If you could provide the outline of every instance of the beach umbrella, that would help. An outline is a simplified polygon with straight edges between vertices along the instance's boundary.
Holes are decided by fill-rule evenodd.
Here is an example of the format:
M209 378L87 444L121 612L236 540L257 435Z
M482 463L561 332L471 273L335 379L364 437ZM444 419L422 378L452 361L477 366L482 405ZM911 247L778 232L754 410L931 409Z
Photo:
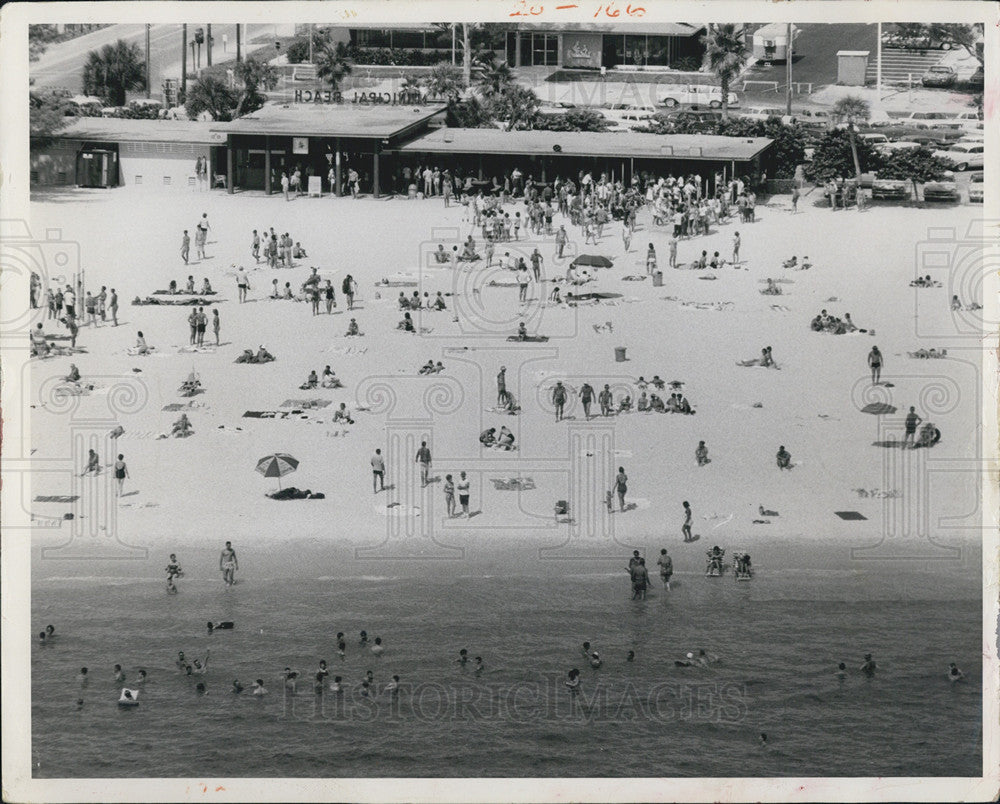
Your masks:
M285 475L295 471L299 465L299 461L291 455L283 453L276 453L262 458L257 462L256 471L266 477L274 477L278 479L280 489L280 478Z
M612 261L608 258L603 256L583 254L576 257L571 264L574 266L588 266L598 268L609 268L613 267Z

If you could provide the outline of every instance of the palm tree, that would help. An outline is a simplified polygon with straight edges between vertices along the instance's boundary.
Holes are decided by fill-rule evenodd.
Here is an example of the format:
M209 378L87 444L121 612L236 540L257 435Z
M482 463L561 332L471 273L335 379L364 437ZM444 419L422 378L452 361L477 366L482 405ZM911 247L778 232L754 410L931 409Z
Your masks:
M145 65L138 45L120 39L113 44L107 44L98 51L91 51L88 55L83 70L83 94L101 96L109 105L120 106L126 105L126 91L145 88Z
M497 63L491 51L487 56L479 61L481 72L476 82L477 86L484 97L490 98L503 93L505 89L511 85L514 79L512 71L506 61Z
M728 98L731 81L737 78L747 63L748 58L743 27L735 24L715 24L709 26L706 33L701 39L705 46L708 65L719 81L722 94L722 111L724 119L728 118Z
M496 118L507 121L506 131L511 131L517 129L531 129L538 112L539 100L534 91L520 85L511 83L503 91L489 99L489 105L492 109Z
M189 117L195 118L203 112L208 111L214 120L223 122L230 121L239 101L238 95L231 89L225 81L217 76L207 74L201 76L193 86L189 89L185 105L185 109Z
M269 90L275 87L278 80L277 69L272 65L252 57L247 57L235 66L235 77L242 83L244 88L235 112L236 117L248 114L262 107L267 98L258 91L261 86Z
M867 101L857 96L845 96L835 103L830 115L838 122L846 123L857 179L860 187L861 171L855 135L855 124L859 121L867 121L871 116L871 108Z
M446 64L440 64L432 69L427 82L428 90L433 97L445 99L449 101L457 101L461 93L463 86L460 73L457 67Z
M340 84L344 78L352 72L352 68L346 57L346 48L344 43L337 43L336 46L327 45L314 57L317 65L317 73L321 78L325 78L331 84L331 90L335 92L339 90Z

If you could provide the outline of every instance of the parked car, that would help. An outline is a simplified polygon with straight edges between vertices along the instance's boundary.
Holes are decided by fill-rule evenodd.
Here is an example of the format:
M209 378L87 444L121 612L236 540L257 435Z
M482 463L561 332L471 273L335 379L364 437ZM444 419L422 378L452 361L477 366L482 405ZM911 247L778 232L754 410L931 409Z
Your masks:
M968 142L960 143L956 142L946 150L935 151L933 155L953 163L956 170L961 172L970 168L982 168L984 164L985 143Z
M962 133L959 129L945 128L938 128L930 129L925 126L917 127L913 125L899 124L874 129L870 128L862 129L862 133L883 133L891 140L897 140L920 141L927 138L937 141L950 143L958 140L962 137Z
M953 118L956 129L968 132L982 132L984 129L984 124L978 112L974 111L969 111L957 114Z
M950 42L940 40L931 35L916 34L911 29L895 30L889 30L883 34L882 41L888 47L925 50L932 49L950 50L952 46Z
M949 128L958 126L953 113L929 111L915 111L903 117L894 119L892 124L909 125L916 128Z
M746 119L765 121L773 117L779 118L783 124L790 125L796 121L795 115L788 115L783 107L766 107L760 108L756 107L742 110L738 112L739 117Z
M873 146L876 147L887 144L890 142L889 138L883 133L859 133L859 139L867 142Z
M830 127L832 120L828 112L822 109L807 109L798 109L795 113L797 121L806 128L827 130Z
M659 120L671 124L675 127L682 127L686 131L693 133L714 133L719 122L722 118L721 112L715 111L703 111L684 110L675 112L668 112L660 111L654 116Z
M920 142L913 141L894 141L875 146L878 151L884 155L887 155L898 150L907 150L922 147Z
M703 105L713 109L721 108L723 100L721 89L715 86L701 85L677 85L670 88L661 100L661 104L669 108L673 108L682 105ZM735 93L730 92L727 97L729 107L739 106L739 98Z
M967 88L975 90L983 90L984 86L984 70L982 64L966 79L965 83Z
M977 172L970 175L970 183L968 193L970 203L983 203L984 199L984 172Z
M933 87L937 88L950 87L955 84L957 77L956 71L951 67L943 65L936 65L929 68L921 77L921 84L925 87Z
M872 183L871 195L873 200L905 200L910 198L910 183L904 180L888 179L876 179Z
M923 190L923 197L925 201L944 202L956 202L960 200L960 194L957 185L952 181L938 181L925 183Z

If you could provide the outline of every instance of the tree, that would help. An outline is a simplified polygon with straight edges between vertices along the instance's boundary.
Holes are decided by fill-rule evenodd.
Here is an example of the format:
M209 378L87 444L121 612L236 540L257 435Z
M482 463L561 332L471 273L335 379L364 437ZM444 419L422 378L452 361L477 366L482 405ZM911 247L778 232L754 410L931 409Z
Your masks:
M774 178L790 178L794 176L796 167L805 160L805 133L800 124L785 124L777 115L764 120L735 119L719 121L714 133L718 135L737 137L765 137L773 141L767 154L768 170Z
M235 66L235 76L243 85L243 90L236 108L235 117L246 115L262 107L266 101L266 97L259 92L260 87L270 90L276 86L278 79L276 67L249 55Z
M500 93L489 98L488 103L496 119L506 122L506 131L525 129L531 129L538 112L539 100L536 94L530 89L511 83Z
M317 68L317 74L322 78L326 79L334 92L338 91L344 78L352 72L352 68L346 57L346 49L343 43L338 43L334 45L327 43L315 57Z
M868 141L861 140L852 145L849 132L843 129L834 129L827 132L815 148L812 164L807 169L807 177L817 181L824 182L833 178L849 176L853 171L857 175L859 166L861 172L877 169L880 165L880 158L878 153Z
M447 64L441 64L432 69L427 81L427 88L432 97L448 100L450 102L459 100L463 87L460 71L454 66Z
M64 93L52 92L29 92L29 130L32 147L45 148L53 141L55 135L69 123L72 118L66 117L69 110L68 100Z
M138 45L120 39L113 44L107 44L98 51L90 51L83 69L83 94L100 96L111 106L122 106L126 103L126 91L145 88L145 65Z
M984 33L982 24L961 24L939 23L926 24L916 23L901 23L895 25L892 34L905 42L924 42L929 48L940 44L947 48L960 47L976 58L981 65L985 64L982 43Z
M446 126L462 128L493 128L493 118L491 112L478 97L473 96L463 100L449 101L446 111Z
M479 61L480 73L476 81L476 85L485 98L491 98L503 93L505 89L513 84L514 80L512 71L506 61L498 63L491 52Z
M185 106L186 112L190 118L196 118L205 111L209 112L214 120L226 122L231 120L240 100L239 95L229 88L228 84L218 76L205 74L189 89Z
M612 122L603 115L591 109L581 108L567 110L566 112L557 114L539 114L533 123L536 130L601 132L609 130L612 126Z
M878 177L882 179L911 180L914 191L914 198L918 198L918 183L941 180L950 168L949 164L934 155L930 149L925 147L896 149L883 159L878 171Z
M858 154L855 126L858 121L867 121L871 116L871 109L868 102L858 96L845 96L836 102L831 111L832 120L842 123L846 123L850 146L854 164L856 178L860 181L861 169Z
M735 24L712 24L702 39L705 46L708 65L719 81L722 94L722 108L723 118L728 118L728 96L731 83L741 72L746 65L748 58L743 27Z

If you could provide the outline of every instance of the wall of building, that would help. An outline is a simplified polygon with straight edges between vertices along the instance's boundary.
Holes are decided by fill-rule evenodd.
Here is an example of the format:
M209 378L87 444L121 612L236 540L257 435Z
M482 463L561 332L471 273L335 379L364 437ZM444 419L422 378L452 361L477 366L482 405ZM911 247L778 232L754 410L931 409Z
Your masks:
M31 185L50 186L75 186L76 155L83 145L82 141L74 140L58 140L49 149L39 152L32 148L30 156L30 181Z

